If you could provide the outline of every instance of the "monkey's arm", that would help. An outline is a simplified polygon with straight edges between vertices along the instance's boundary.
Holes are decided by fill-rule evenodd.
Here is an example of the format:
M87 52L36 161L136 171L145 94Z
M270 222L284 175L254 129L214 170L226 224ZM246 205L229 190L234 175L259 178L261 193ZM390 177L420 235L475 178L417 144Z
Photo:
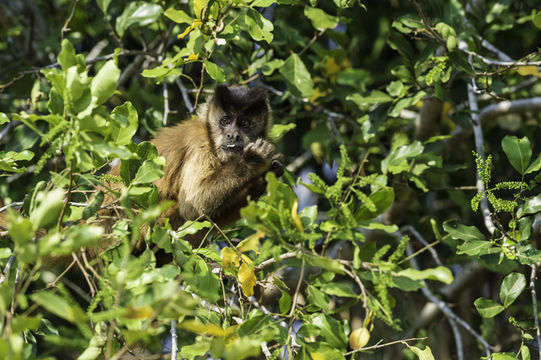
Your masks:
M191 219L204 214L215 220L225 217L233 219L238 218L240 208L246 205L248 196L256 200L264 191L266 184L264 179L266 171L274 171L278 176L283 172L280 155L274 155L274 146L262 139L247 146L243 156L231 161L216 164L210 171L200 178L190 187L195 191L189 194L187 188L182 190L179 196L179 204L185 204L180 206L181 215L187 219Z

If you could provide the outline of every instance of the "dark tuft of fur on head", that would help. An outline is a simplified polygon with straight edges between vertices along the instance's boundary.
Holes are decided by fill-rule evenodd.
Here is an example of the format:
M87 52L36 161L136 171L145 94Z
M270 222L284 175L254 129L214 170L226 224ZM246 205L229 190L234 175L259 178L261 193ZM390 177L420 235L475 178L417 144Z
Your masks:
M233 109L249 113L256 113L263 112L268 110L267 101L267 93L265 89L261 88L255 88L249 89L241 87L229 88L220 84L215 90L214 99L223 110Z

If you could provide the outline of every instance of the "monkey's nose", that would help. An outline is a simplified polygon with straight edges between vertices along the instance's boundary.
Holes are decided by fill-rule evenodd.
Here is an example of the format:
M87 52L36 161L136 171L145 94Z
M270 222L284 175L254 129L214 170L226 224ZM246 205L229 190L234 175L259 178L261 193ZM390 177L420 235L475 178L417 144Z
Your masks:
M228 133L230 134L226 134L227 140L231 140L236 141L240 140L240 135L238 134L234 134Z

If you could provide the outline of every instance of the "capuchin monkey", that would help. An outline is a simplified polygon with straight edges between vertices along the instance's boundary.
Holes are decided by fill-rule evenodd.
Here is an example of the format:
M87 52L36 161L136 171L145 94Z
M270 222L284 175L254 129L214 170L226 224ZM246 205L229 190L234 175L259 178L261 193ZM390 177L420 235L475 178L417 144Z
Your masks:
M218 85L213 96L201 107L196 116L173 127L161 129L153 141L160 155L165 157L164 176L156 182L160 201L171 200L175 203L163 216L168 217L173 229L177 229L187 220L194 220L206 215L221 227L231 224L240 217L240 209L247 205L248 199L255 200L262 195L266 188L265 175L270 170L280 177L283 172L282 155L277 153L274 145L267 140L271 121L271 113L265 89L260 88L246 89L241 87L231 88ZM194 245L200 245L201 237L195 237L189 241Z

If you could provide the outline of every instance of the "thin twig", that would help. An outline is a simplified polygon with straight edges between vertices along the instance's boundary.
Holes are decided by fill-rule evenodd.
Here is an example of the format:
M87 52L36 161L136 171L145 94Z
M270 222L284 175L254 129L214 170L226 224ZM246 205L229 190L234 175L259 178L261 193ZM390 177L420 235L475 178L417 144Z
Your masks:
M202 64L200 78L200 84L196 94L196 96L194 104L194 112L197 108L200 100L200 97L204 87L205 67L205 61L203 61Z
M57 282L71 269L76 262L77 261L73 260L72 261L60 275L55 279L46 285L47 288L51 287L55 287Z
M171 358L172 360L176 360L177 356L177 352L178 348L177 343L177 336L176 327L177 321L172 319L171 324L170 332L171 334Z
M72 159L70 164L69 173L69 179L68 192L67 192L63 207L57 224L57 229L60 230L62 224L62 220L64 216L70 201L72 188L73 184L73 168L74 160Z
M464 360L464 354L462 337L458 328L457 324L454 320L450 319L448 319L448 321L452 329L455 340L455 343L457 351L457 356L458 360Z
M430 25L427 18L421 8L419 4L414 0L407 0L413 5L421 19L422 22L425 28L433 37L440 45L446 46L446 42Z
M2 284L8 276L12 266L16 259L16 255L11 255L9 258L7 263L5 267L0 276L0 284Z
M64 34L67 32L71 30L68 28L69 24L73 18L78 4L79 0L75 0L72 8L71 13L65 23L62 29L61 30L61 37L62 41L64 38Z
M344 354L344 356L347 356L355 354L359 352L368 351L377 349L385 347L403 343L405 342L418 341L422 341L427 339L427 337L422 337L420 338L411 338L400 340L390 342L382 344L381 345L382 340L381 340L375 345L367 347L364 347L360 349L351 351Z
M318 38L324 34L327 29L323 29L321 30L316 30L316 33L315 31L314 35L304 48L298 53L298 56L302 56L308 49Z
M533 310L536 333L537 348L539 353L537 358L541 359L541 331L539 323L537 301L535 285L535 281L537 270L536 264L531 265L530 288L532 299Z
M260 271L266 267L276 263L276 262L285 260L298 257L300 253L296 252L289 252L287 253L282 254L277 258L271 258L262 262L258 265L256 266L254 270L256 271Z
M91 293L91 297L94 297L96 293L97 292L96 287L92 280L90 276L83 265L80 261L75 253L72 253L72 257L77 264L83 275L89 287L89 289Z
M164 79L162 83L163 91L164 110L163 115L163 125L166 126L167 124L168 117L170 112L169 105L169 100L167 83L165 79Z
M355 271L355 270L352 265L351 267L351 271L347 270L349 269L344 269L344 272L354 280L360 288L363 299L362 298L363 303L363 307L365 310L365 316L368 316L370 310L368 306L368 301L367 292L365 287L361 280Z
M291 339L295 318L293 315L298 302L298 298L300 293L300 288L302 284L304 277L305 265L306 263L304 257L302 260L301 270L295 291L293 296L291 308L288 317L290 317L290 320L288 328L288 335L286 343L288 349L288 353L290 352L290 348L287 344L289 344L289 340ZM292 354L288 355L292 356ZM293 341L294 343L294 338Z
M181 80L181 76L175 81L181 93L184 103L186 107L190 113L193 113L194 107L189 98L188 93L186 88L183 84Z
M490 356L492 346L466 322L452 311L450 307L447 304L447 303L439 299L433 294L424 280L421 280L424 286L421 290L423 294L427 299L435 304L443 313L447 318L454 321L463 327L467 331L475 337L483 346L485 350L486 356ZM415 258L411 258L410 263L413 269L419 270L418 264ZM408 255L412 253L411 247L408 243L407 248L406 247Z
M405 225L407 226L403 226L401 230L409 232L416 237L416 239L424 245L424 247L410 256L414 257L428 249L434 260L439 266L443 266L443 265L436 251L433 247L438 244L439 244L439 240L434 241L434 242L429 244L422 236L414 227L410 225ZM409 255L408 258L404 259L399 264L408 260L409 260Z
M0 208L0 213L5 211L9 208L14 207L20 208L24 203L25 202L21 201L19 202L13 202L5 206Z

